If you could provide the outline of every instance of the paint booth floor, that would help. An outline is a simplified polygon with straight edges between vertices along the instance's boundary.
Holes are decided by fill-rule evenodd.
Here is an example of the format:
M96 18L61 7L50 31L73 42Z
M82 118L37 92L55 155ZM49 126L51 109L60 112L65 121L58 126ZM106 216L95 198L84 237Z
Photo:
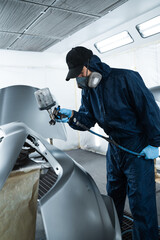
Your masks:
M76 150L66 151L67 154L82 166L83 166L86 171L90 174L96 183L99 189L102 194L106 194L106 157L103 155L80 149L74 149ZM46 240L46 239L43 227L40 210L38 208L37 215L36 234L36 240ZM160 184L156 183L156 193L157 203L158 203L160 202ZM128 203L128 199L126 199L125 210L129 215L130 213L129 205ZM158 217L158 222L160 226L160 205L158 204L157 205ZM131 235L128 235L128 237L122 239L127 240L131 240ZM132 224L131 222L129 223L128 222L124 224Z

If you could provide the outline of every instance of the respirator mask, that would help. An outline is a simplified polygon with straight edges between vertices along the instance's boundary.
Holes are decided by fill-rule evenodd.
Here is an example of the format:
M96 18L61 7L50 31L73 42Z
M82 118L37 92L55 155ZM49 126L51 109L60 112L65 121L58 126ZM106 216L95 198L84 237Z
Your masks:
M96 72L93 72L89 75L91 76L82 77L78 77L76 78L77 84L79 88L84 89L89 87L90 88L96 88L100 82L102 78L102 75L100 73Z

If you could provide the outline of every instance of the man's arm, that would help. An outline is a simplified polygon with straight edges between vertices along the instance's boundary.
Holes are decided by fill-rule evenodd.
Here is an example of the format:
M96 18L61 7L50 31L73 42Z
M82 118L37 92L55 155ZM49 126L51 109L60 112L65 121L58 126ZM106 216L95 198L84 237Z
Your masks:
M95 125L96 121L93 114L92 109L89 98L89 94L86 91L88 90L82 90L81 106L80 107L78 113L77 111L73 111L72 115L70 119L69 124L73 129L75 129L83 131L85 130L77 126L76 123L77 121L84 125L89 129Z

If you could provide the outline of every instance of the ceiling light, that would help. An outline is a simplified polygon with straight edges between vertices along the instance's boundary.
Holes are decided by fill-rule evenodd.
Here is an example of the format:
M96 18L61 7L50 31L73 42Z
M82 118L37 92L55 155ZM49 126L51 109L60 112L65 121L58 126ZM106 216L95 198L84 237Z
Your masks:
M96 43L95 46L100 53L103 53L114 49L128 44L133 42L133 40L129 33L126 31L124 31L111 37L105 39L101 41Z
M141 37L145 38L156 34L159 33L160 33L160 16L158 16L156 17L151 19L143 23L136 26L136 28L141 36Z

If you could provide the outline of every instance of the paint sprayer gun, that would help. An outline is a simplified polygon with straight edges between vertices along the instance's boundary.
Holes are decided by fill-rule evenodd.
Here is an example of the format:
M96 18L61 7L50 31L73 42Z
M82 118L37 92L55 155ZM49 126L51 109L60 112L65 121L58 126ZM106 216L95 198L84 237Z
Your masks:
M49 88L42 88L44 89L37 90L34 94L38 105L40 110L47 110L49 114L51 120L49 122L50 125L55 125L56 121L56 119L60 119L68 117L65 115L60 113L60 106L57 106L56 108L56 101L54 101L53 96L52 96L50 91Z

